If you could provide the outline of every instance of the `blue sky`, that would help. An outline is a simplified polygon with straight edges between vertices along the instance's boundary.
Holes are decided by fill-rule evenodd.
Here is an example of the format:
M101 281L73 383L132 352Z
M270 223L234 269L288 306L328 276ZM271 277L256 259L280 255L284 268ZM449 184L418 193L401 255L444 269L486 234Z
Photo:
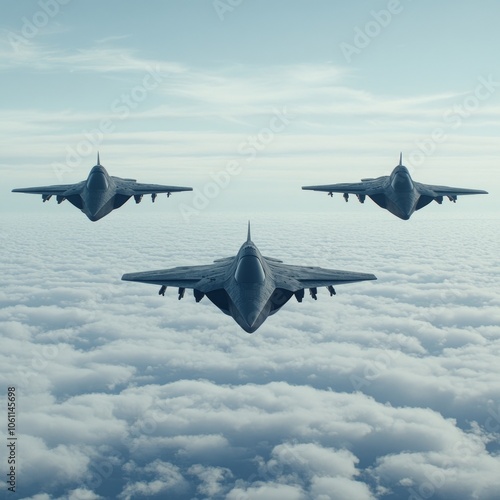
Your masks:
M0 169L13 187L78 181L85 178L99 148L103 165L114 175L139 176L141 180L192 185L202 191L205 185L232 160L245 166L210 206L210 210L234 210L236 206L247 212L280 209L280 199L297 196L294 204L285 210L305 210L313 197L329 209L340 207L319 200L319 195L297 191L301 185L353 181L363 177L387 174L396 165L400 150L417 181L498 190L496 170L500 78L496 63L498 3L485 1L478 10L471 2L416 2L406 1L341 3L337 2L231 2L149 2L146 6L132 2L82 2L50 3L53 15L47 15L41 3L27 2L9 5L2 20L0 46L2 82L2 158ZM287 115L288 123L248 159L246 143L264 131L278 111ZM498 206L494 196L462 200L469 209L490 211ZM35 201L10 194L1 203L27 211ZM67 153L79 147L83 148L77 163ZM256 203L255 189L262 193Z
M224 2L187 0L182 2L149 1L146 6L132 2L67 2L32 41L65 48L70 51L88 48L98 43L111 43L115 46L134 49L144 58L183 62L189 65L208 68L227 65L244 64L263 68L278 64L329 64L342 65L346 63L339 44L353 42L356 27L364 29L366 23L374 19L373 13L392 10L389 22L358 57L353 57L353 67L367 84L366 90L385 91L389 94L411 96L421 93L459 89L476 73L491 71L495 55L496 19L500 9L495 1L484 1L480 10L467 1L433 3L404 0L389 2L362 1L349 4L319 0L311 4L299 1L232 1ZM3 27L10 32L20 33L27 20L33 22L40 7L37 2L24 2L10 5L3 18Z

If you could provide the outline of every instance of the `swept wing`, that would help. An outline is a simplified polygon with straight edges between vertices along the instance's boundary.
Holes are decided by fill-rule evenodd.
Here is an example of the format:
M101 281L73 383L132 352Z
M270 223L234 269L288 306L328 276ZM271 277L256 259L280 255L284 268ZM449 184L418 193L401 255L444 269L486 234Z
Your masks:
M321 191L331 193L347 193L359 195L373 195L382 194L388 179L387 175L374 179L369 179L356 183L340 183L328 185L306 186L301 187L304 190L308 190Z
M192 191L192 187L174 186L152 184L138 183L132 180L122 179L117 178L119 184L117 187L117 194L128 195L128 196L149 194L168 193L187 191Z
M205 293L224 287L226 275L226 271L231 262L228 261L224 262L215 262L214 264L195 266L183 266L170 269L124 274L121 280L131 281L183 288L194 288Z
M33 194L40 194L45 196L60 195L64 195L79 194L82 190L86 182L80 182L75 184L61 185L42 186L38 187L20 188L13 189L12 192L17 192Z
M460 188L445 186L435 185L420 183L414 183L421 187L423 192L432 192L436 196L444 196L455 197L459 195L489 194L484 190L471 189L465 188Z
M309 288L333 286L341 284L378 279L372 274L362 273L338 270L332 270L319 267L289 265L271 261L266 262L272 270L274 275L277 288L281 288L295 292L301 289Z

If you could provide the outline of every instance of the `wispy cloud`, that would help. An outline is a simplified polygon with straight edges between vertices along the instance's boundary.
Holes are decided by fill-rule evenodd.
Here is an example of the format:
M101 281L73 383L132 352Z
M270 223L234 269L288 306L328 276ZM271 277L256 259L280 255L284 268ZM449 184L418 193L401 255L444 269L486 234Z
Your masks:
M241 144L257 136L276 110L287 113L293 124L261 152L244 175L280 180L284 170L297 178L302 177L304 164L315 164L304 183L353 181L350 168L357 168L355 178L389 173L392 163L374 172L377 164L386 165L389 153L396 158L399 151L403 150L407 165L411 167L413 159L422 157L417 167L423 172L438 159L442 169L462 183L467 182L470 157L482 156L481 169L492 183L495 177L486 173L492 169L498 146L492 127L498 125L498 107L494 100L486 102L466 119L454 114L454 106L461 106L474 88L404 97L377 94L365 88L354 71L330 64L296 64L267 67L230 65L207 69L168 61L143 58L137 51L103 44L76 51L66 51L33 44L13 62L6 59L8 68L20 63L28 71L82 71L91 74L112 73L128 82L129 92L108 92L110 102L83 108L75 101L74 107L56 110L41 106L28 109L7 109L0 111L3 154L24 167L19 171L31 176L36 164L43 170L49 165L66 165L68 154L84 147L93 159L96 150L106 148L108 158L121 156L120 163L125 166L137 164L147 153L159 167L161 158L173 158L191 173L206 176L222 168L231 159L245 163L248 159L240 151ZM120 108L129 94L134 91L147 68L160 68L161 80L154 90L148 91L148 100L141 100L144 92L126 108L126 113ZM438 143L431 138L438 127L445 138ZM422 181L449 183L443 173L442 180L429 178ZM102 121L113 124L105 133L101 129ZM8 160L1 168L11 172L11 164ZM361 167L370 159L369 169ZM292 182L289 175L283 182Z
M36 71L52 71L57 70L112 73L144 71L148 67L160 67L165 71L175 73L184 71L184 66L181 64L138 57L135 50L106 46L102 45L109 45L102 40L98 44L91 47L77 50L62 50L51 45L32 42L21 45L14 50L5 39L0 39L0 53L2 64L0 68L4 71L13 70L20 67L26 67Z

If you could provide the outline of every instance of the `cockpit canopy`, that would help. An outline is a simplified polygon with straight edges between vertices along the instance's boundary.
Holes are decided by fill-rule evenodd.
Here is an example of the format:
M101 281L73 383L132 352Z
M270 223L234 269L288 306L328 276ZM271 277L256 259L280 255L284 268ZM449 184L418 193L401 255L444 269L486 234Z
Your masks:
M107 178L105 174L101 171L91 172L87 181L87 188L91 190L104 190L108 189L109 183Z
M407 169L403 167L403 168L397 171L393 176L391 182L393 188L397 191L411 191L413 188L413 183L410 175Z
M265 273L261 263L258 257L253 255L246 255L241 257L238 263L235 274L235 278L238 283L262 283L265 279Z

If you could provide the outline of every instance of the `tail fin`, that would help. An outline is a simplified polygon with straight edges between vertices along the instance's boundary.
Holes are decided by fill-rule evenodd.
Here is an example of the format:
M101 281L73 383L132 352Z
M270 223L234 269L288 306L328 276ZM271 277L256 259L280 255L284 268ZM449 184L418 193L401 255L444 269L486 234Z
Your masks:
M251 240L250 222L249 220L248 223L248 227L247 242L250 242Z
M97 152L97 165L100 166L100 163L99 152Z
M397 166L402 166L402 152L400 152L400 156L399 165Z

